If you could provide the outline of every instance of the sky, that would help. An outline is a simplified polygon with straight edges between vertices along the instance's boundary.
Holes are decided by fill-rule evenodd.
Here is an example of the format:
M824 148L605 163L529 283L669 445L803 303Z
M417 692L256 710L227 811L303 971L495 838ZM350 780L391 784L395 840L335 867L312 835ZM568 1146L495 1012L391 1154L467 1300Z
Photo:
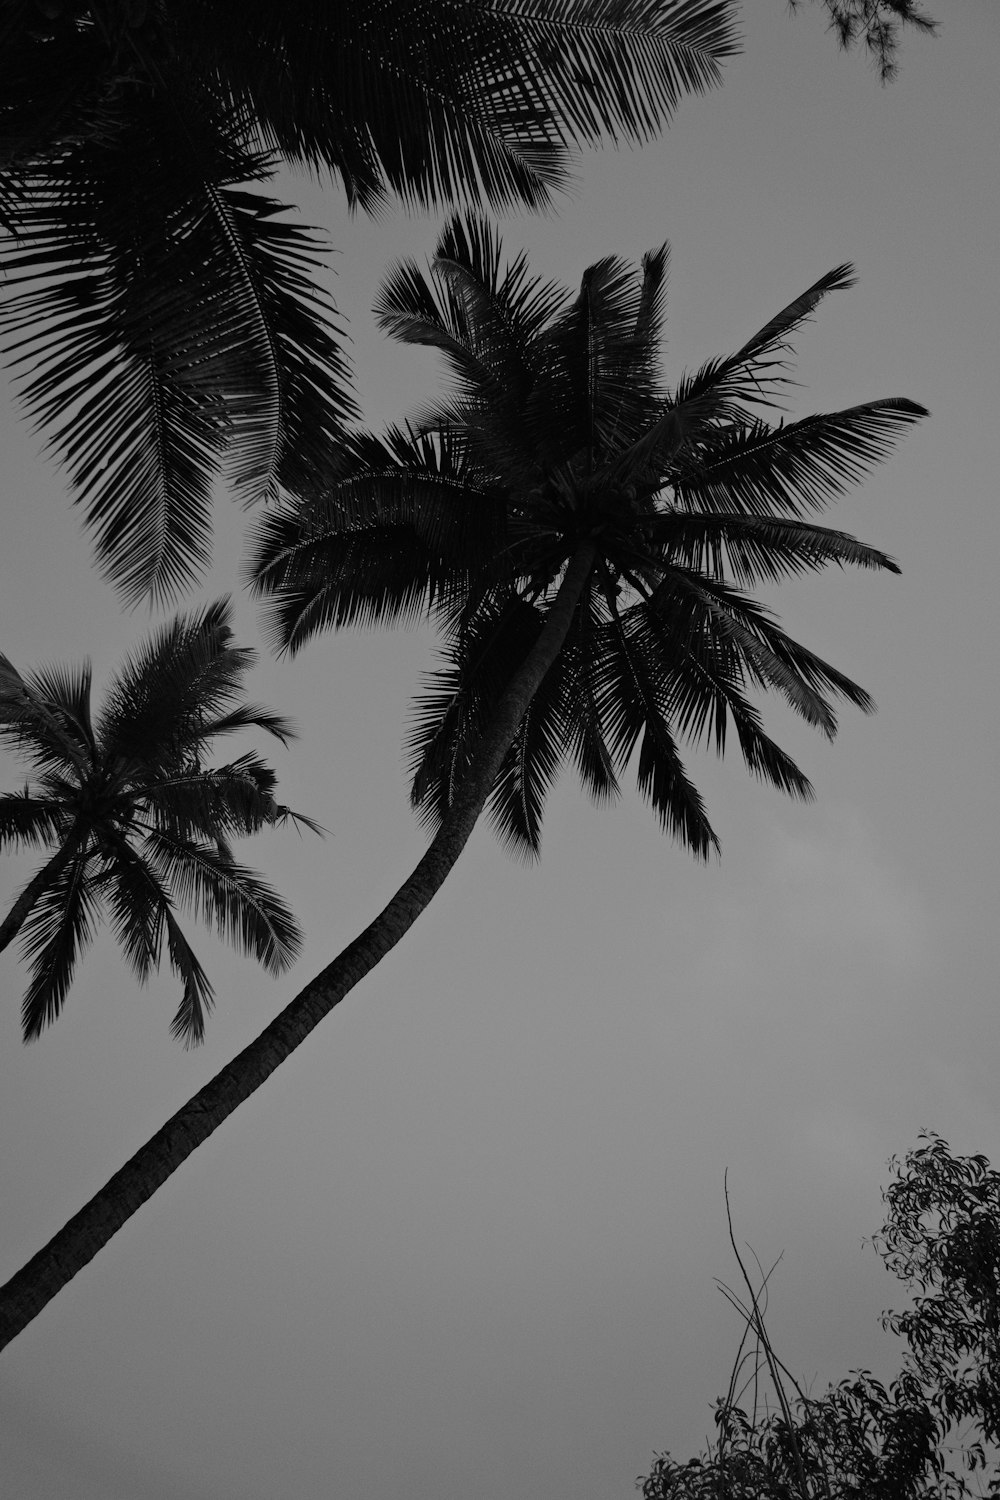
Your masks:
M891 1376L901 1353L877 1317L904 1297L866 1240L880 1227L888 1159L916 1147L922 1128L1000 1165L997 696L998 232L996 79L1000 70L1000 14L991 0L927 0L941 34L904 39L899 79L883 88L862 55L840 53L817 5L754 0L743 7L744 50L713 94L685 101L664 138L638 151L588 153L557 213L503 220L504 243L571 288L595 259L671 242L667 378L733 348L833 265L853 260L860 283L829 298L799 338L792 416L902 394L932 410L883 467L829 512L829 521L896 556L903 576L834 573L784 586L769 597L790 629L874 693L876 717L846 709L832 745L768 704L767 726L814 780L816 802L796 805L750 780L738 758L688 757L724 849L702 866L668 839L631 788L612 809L595 809L566 773L549 802L540 862L514 863L483 826L433 905L399 946L0 1357L0 1453L7 1500L583 1500L625 1500L661 1450L686 1458L703 1445L742 1330L715 1284L739 1276L726 1235L725 1173L738 1241L772 1262L770 1332L781 1358L814 1391L860 1366ZM276 981L188 924L218 993L205 1047L186 1053L168 1034L177 987L168 973L140 992L105 934L86 955L60 1021L29 1049L18 1038L25 972L14 949L0 959L0 1278L13 1273L179 1105L245 1044L376 912L419 857L424 838L408 806L403 745L411 696L435 655L430 631L327 635L289 662L268 658L252 602L238 592L249 517L220 499L214 569L187 605L235 593L239 639L262 650L251 696L296 719L301 738L288 752L269 744L284 801L321 821L328 837L271 831L242 850L290 900L308 935L298 966ZM97 686L161 616L127 613L97 573L66 483L3 391L0 649L22 669L92 656ZM282 187L334 244L332 288L351 328L360 400L370 426L403 417L436 377L429 355L385 343L369 313L380 278L395 257L430 253L441 219L393 211L376 223L350 217L338 192L299 179ZM0 865L3 909L34 867L30 857ZM5 788L24 778L5 761Z

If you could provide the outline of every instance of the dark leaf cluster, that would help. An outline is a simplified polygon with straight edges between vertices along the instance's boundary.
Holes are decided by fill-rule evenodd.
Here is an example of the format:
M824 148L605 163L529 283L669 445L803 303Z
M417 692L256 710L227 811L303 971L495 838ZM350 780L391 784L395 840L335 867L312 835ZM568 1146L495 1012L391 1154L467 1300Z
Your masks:
M274 770L251 750L226 763L206 766L204 758L217 738L255 727L285 742L294 734L289 721L244 699L243 680L256 654L233 643L228 602L222 601L164 627L111 679L100 714L91 716L91 668L52 667L24 676L0 656L0 739L29 764L33 778L21 792L0 795L0 846L39 847L53 851L19 896L0 928L0 949L20 934L32 974L23 1005L24 1038L31 1041L60 1014L80 954L92 938L99 915L105 915L135 976L143 982L158 968L164 951L184 990L171 1030L188 1043L201 1041L213 988L176 919L178 906L199 917L275 974L292 963L302 943L297 923L281 899L233 854L232 841L291 819L316 829L315 824L276 802Z
M445 660L419 700L410 740L414 802L433 825L442 820L486 733L501 695L536 640L570 561L584 551L592 558L567 637L516 731L493 790L490 812L501 838L520 853L538 852L544 797L567 756L598 800L616 796L622 771L634 763L639 787L667 829L701 857L717 846L704 806L681 761L680 742L706 742L722 753L731 729L750 772L793 796L810 796L808 779L764 730L754 696L771 691L827 737L836 733L836 697L869 712L872 700L852 679L786 634L751 589L832 565L898 571L887 554L817 522L814 515L871 469L924 408L896 397L791 422L770 414L783 403L792 336L828 292L851 285L851 268L843 265L816 282L728 357L712 360L671 388L661 370L661 332L668 259L666 245L646 255L639 271L613 256L588 268L576 297L530 274L523 255L507 260L490 225L472 215L450 221L428 273L409 261L393 269L378 296L375 315L394 339L438 349L450 380L447 394L402 430L351 439L319 475L308 497L273 510L258 527L251 582L267 602L267 624L278 649L297 650L317 631L355 624L394 624L427 612L441 627Z
M354 206L375 213L391 193L422 205L483 198L492 204L541 206L568 180L568 147L603 137L639 141L660 130L684 93L717 83L722 61L736 49L729 0L287 0L2 0L0 21L4 78L0 109L0 335L30 414L66 464L96 539L98 561L128 600L170 597L202 572L209 554L211 486L222 472L247 502L292 490L356 415L338 318L316 275L325 261L322 241L262 190L282 162L332 174Z
M1000 1293L1000 1178L983 1156L959 1157L936 1135L929 1132L903 1162L892 1161L893 1180L884 1194L888 1217L874 1242L886 1266L914 1297L907 1312L883 1314L883 1325L905 1340L901 1371L887 1386L861 1369L817 1397L807 1396L774 1353L765 1324L767 1273L756 1292L736 1251L750 1295L747 1302L722 1288L747 1324L727 1393L715 1406L716 1441L705 1453L681 1462L664 1452L637 1485L646 1500L960 1500L1000 1495L997 1414L998 1375L997 1306Z

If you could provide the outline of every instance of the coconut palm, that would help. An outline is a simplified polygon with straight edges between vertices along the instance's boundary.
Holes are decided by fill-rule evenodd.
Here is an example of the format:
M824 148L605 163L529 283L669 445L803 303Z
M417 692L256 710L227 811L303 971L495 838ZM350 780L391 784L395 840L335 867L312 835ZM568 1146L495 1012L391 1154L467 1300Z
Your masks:
M752 692L771 689L827 736L837 728L832 698L872 707L862 688L784 632L747 588L832 564L895 570L886 554L815 522L812 514L866 473L924 408L893 398L787 423L769 416L784 389L789 337L829 291L851 284L850 268L842 265L813 285L730 356L710 361L668 389L658 368L667 250L648 254L639 277L615 258L589 268L577 298L531 277L522 256L505 266L500 245L484 223L453 221L442 238L430 277L408 264L393 273L377 305L381 323L395 336L442 350L453 378L452 397L403 431L355 438L305 499L269 514L259 529L253 575L278 642L295 651L320 628L404 621L430 612L442 628L446 662L421 701L412 740L415 800L436 829L423 858L376 919L296 996L260 1036L189 1101L0 1292L0 1344L14 1337L204 1139L244 1101L402 937L444 882L488 802L500 832L516 850L537 850L543 797L562 759L570 757L595 795L612 796L628 763L664 826L701 857L717 843L705 809L680 757L679 740L711 740L721 752L730 721L749 770L791 795L809 796L806 776L765 733Z
M53 853L24 887L0 927L0 952L21 932L32 972L22 1011L24 1038L31 1041L60 1014L79 955L92 936L96 917L104 909L131 969L143 983L159 967L163 946L183 989L171 1030L188 1044L202 1040L213 988L176 919L177 904L190 908L275 974L294 961L302 938L289 909L254 873L235 862L230 840L297 816L276 803L274 771L252 751L218 767L202 764L213 739L253 727L286 741L294 734L287 720L243 700L242 680L255 654L234 644L225 600L162 628L113 678L96 721L91 715L91 669L53 667L25 677L0 656L0 738L30 763L35 777L21 792L0 795L0 845L49 848Z
M67 465L104 570L129 600L170 597L200 573L209 556L211 492L221 464L237 497L248 502L296 489L304 469L329 448L354 410L338 326L330 299L315 281L322 242L259 190L282 162L336 177L353 208L376 212L390 193L423 205L484 198L493 205L543 206L567 180L567 145L609 137L645 140L662 128L682 94L718 82L721 61L735 50L730 0L366 0L49 0L4 0L0 12L4 83L0 114L0 263L6 275L0 326L28 411Z

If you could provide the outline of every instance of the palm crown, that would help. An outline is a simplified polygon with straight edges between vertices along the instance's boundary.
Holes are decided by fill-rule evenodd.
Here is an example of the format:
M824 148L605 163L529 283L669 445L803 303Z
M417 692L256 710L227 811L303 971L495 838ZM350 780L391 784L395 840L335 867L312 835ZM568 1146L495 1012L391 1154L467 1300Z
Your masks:
M720 61L735 50L729 0L380 0L211 0L11 0L0 9L5 94L0 106L0 224L5 282L0 324L28 409L66 461L96 537L98 559L128 599L169 596L199 573L208 558L211 492L222 461L236 495L249 502L296 488L355 412L331 300L314 280L322 246L311 231L280 216L283 205L259 191L281 161L335 174L353 206L373 211L391 191L424 205L482 195L492 204L540 205L567 180L567 144L605 136L645 139L662 126L682 94L718 81Z
M792 422L768 419L785 384L789 337L829 291L851 285L851 267L839 266L792 302L731 356L710 361L669 390L658 368L667 247L646 255L639 275L613 257L589 267L576 298L530 276L523 256L505 264L499 242L483 221L455 219L445 230L428 276L404 263L386 280L375 312L394 337L441 350L452 378L451 398L382 439L359 435L312 499L271 513L259 527L253 584L269 601L269 624L280 647L296 650L317 630L359 622L391 623L429 609L443 626L445 660L420 700L411 739L414 801L433 822L444 817L488 736L497 706L573 573L575 593L567 628L507 746L489 794L494 824L515 850L538 851L544 793L567 755L594 796L611 797L635 750L637 782L666 827L702 857L717 843L703 804L681 761L678 741L711 740L721 754L731 723L749 770L791 795L809 796L808 779L764 731L753 691L779 693L807 722L832 737L838 696L867 711L872 705L863 688L786 633L747 589L833 563L898 571L885 553L815 522L812 515L865 473L924 408L896 397Z
M242 700L242 680L255 654L234 644L225 601L166 626L113 677L97 721L91 719L91 668L52 668L24 677L0 656L0 737L31 763L35 778L22 792L0 795L0 844L55 848L54 852L18 897L0 929L0 949L21 930L33 971L22 1009L25 1039L32 1039L60 1013L80 951L92 935L96 915L103 906L129 964L141 981L159 966L164 939L171 967L181 980L184 992L171 1029L186 1042L200 1042L213 989L174 915L177 903L192 910L275 973L293 962L302 939L288 908L258 877L235 861L230 841L291 817L312 825L276 802L274 771L252 751L212 768L202 763L212 739L254 727L286 741L294 733L287 720Z

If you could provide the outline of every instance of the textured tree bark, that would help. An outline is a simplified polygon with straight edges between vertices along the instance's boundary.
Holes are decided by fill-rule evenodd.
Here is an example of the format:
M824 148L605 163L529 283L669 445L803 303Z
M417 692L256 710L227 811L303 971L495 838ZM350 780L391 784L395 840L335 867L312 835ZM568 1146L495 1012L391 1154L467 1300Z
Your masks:
M264 1031L185 1104L28 1263L0 1289L0 1348L4 1348L93 1257L213 1131L249 1097L353 987L398 943L438 890L466 844L492 788L505 753L532 698L561 649L595 556L594 546L585 543L571 559L538 638L508 686L472 766L436 836L413 871L375 920L298 994Z

